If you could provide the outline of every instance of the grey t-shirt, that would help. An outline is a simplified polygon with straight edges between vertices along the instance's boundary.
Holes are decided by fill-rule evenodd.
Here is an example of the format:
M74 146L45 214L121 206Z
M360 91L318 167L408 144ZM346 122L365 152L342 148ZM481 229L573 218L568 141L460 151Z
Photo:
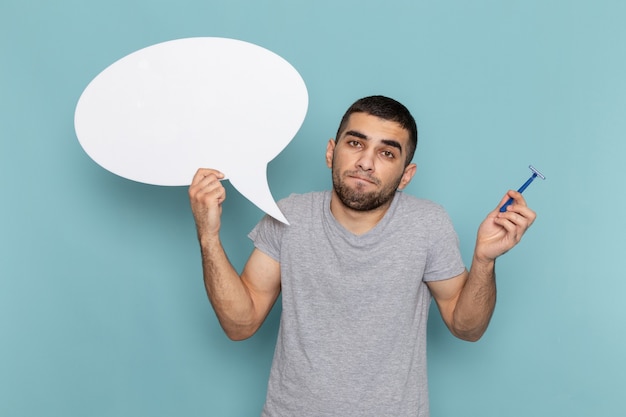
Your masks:
M459 251L458 238L446 213L439 205L398 192L383 219L366 234L355 236L340 225L330 211L330 191L289 196L278 204L291 225L286 225L266 216L249 234L257 248L279 262L281 267L282 314L263 416L308 417L429 416L426 364L426 339L427 319L431 296L425 282L452 278L465 270Z

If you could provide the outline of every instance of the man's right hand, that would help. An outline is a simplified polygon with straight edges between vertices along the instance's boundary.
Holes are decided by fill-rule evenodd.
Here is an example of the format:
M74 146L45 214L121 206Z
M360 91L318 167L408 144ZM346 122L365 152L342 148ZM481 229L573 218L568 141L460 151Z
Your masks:
M199 238L206 237L216 237L219 233L221 221L222 204L226 197L225 189L219 181L224 178L224 174L214 169L207 169L201 168L196 173L189 188L189 194L192 212L195 220Z
M240 276L228 259L221 244L219 236L221 221L222 204L226 197L225 190L220 181L225 177L221 172L211 169L198 169L189 188L189 194L191 207L196 224L202 256L203 275L206 291L220 323L228 337L234 340L243 340L253 335L261 325L274 304L280 292L281 286L280 263L258 249L254 249Z

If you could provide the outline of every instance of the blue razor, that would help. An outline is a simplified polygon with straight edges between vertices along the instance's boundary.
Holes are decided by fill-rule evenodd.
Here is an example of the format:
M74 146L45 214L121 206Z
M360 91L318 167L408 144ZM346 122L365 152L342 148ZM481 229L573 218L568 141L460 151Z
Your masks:
M529 165L529 169L533 172L531 176L517 191L521 193L531 184L536 177L538 177L545 181L546 177L542 174L535 168L531 165ZM504 212L506 211L508 206L514 202L513 198L509 198L509 199L499 210L500 212Z

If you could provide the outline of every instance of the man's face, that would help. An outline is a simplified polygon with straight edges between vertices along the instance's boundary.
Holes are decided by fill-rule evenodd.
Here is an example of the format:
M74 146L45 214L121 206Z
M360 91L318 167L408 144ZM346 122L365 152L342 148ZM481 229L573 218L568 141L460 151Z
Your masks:
M405 168L406 154L409 138L409 132L396 122L385 120L366 113L353 113L337 141L330 140L327 149L326 158L327 164L332 170L333 187L336 195L345 206L358 211L369 211L390 204L397 189L403 189L410 181L416 169L415 164L410 164Z

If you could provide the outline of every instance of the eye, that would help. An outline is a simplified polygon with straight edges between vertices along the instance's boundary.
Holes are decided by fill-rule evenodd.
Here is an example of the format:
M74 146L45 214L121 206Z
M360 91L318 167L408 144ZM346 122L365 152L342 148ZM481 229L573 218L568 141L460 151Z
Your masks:
M395 154L393 152L388 150L385 150L380 153L386 158L391 159L395 158Z
M360 147L362 146L360 141L356 140L351 140L347 141L347 144L352 147Z

